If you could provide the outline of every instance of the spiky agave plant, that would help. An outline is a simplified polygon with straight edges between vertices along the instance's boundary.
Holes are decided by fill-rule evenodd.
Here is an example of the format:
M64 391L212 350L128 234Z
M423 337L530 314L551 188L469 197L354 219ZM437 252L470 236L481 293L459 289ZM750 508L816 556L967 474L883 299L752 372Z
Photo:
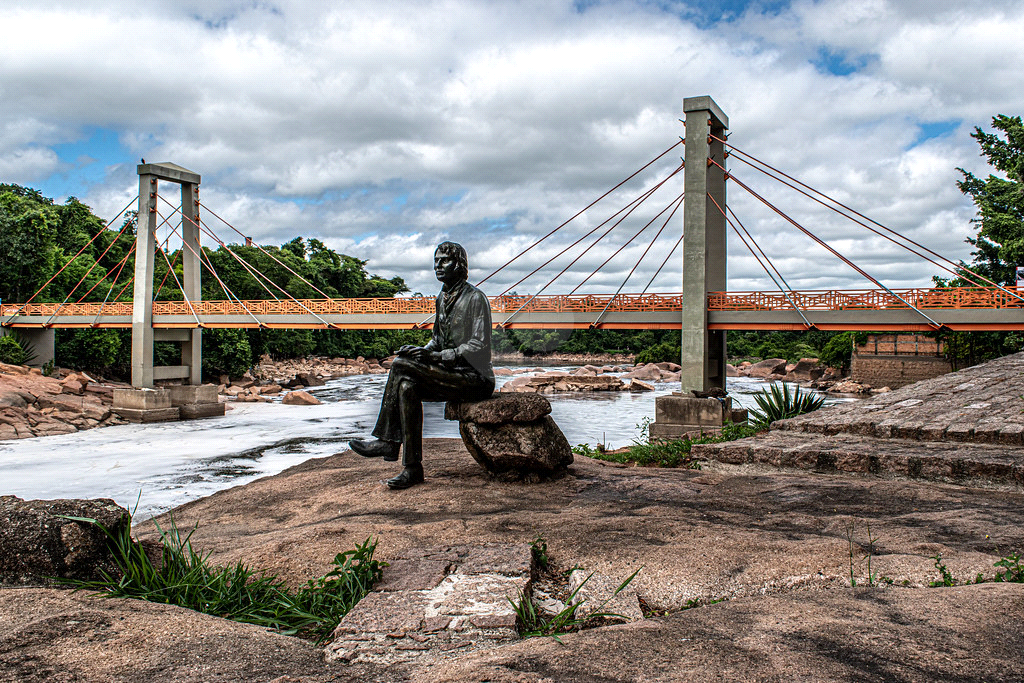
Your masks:
M820 408L824 402L824 397L807 391L802 391L800 387L796 387L794 391L790 391L789 385L785 383L772 383L771 386L753 396L760 409L750 409L749 414L750 424L758 431L768 429L770 425L774 421L793 417L814 411Z

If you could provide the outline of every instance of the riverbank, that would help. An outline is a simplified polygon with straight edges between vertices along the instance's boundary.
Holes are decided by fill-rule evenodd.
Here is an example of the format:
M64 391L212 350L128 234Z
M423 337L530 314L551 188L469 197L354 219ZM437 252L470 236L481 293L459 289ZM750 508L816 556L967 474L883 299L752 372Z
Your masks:
M700 471L623 467L579 457L562 479L532 484L502 482L487 477L456 438L425 440L426 483L404 492L389 491L382 483L398 466L345 451L308 460L283 472L180 506L172 513L180 528L197 527L192 540L218 564L241 562L279 574L295 586L325 572L336 554L371 536L378 539L378 558L391 562L381 589L358 618L370 647L347 662L304 642L172 607L119 600L96 601L52 589L0 589L0 660L14 681L49 681L58 670L81 680L207 680L214 670L221 679L397 681L708 680L1019 680L1024 677L1024 634L1011 626L1024 617L1024 584L993 583L1000 561L1024 550L1024 487L1007 483L980 488L970 476L953 483L919 480L914 473L819 472L780 468L767 461L737 464L709 459ZM503 643L485 634L505 621L478 619L467 645L445 649L435 635L449 627L408 617L435 595L439 617L466 609L466 594L447 590L458 580L456 548L479 548L477 571L497 572L539 537L556 572L578 567L590 575L591 604L600 602L626 577L641 568L614 607L633 621L548 639ZM1024 406L1020 355L948 376L944 393L927 383L796 419L811 433L848 440L846 429L873 431L866 456L887 457L899 435L928 416L953 418L967 410L974 421L954 420L941 431L951 439L984 434L997 415L1009 429ZM156 538L156 526L150 521L135 529L141 538ZM1007 442L1007 454L1024 462L1024 447ZM456 559L429 562L407 558L441 558L448 551ZM795 429L772 431L779 440Z

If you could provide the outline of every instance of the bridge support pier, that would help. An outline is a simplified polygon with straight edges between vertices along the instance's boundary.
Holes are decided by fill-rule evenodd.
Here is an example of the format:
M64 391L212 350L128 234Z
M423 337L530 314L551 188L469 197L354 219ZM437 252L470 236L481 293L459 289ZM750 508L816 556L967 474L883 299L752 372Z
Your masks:
M685 148L683 234L681 365L681 393L657 398L655 420L649 427L650 438L678 438L689 432L720 428L725 421L742 421L746 419L745 411L733 411L730 399L697 398L689 392L706 392L719 389L724 393L726 377L726 331L708 329L707 292L726 290L726 219L722 212L726 209L726 180L724 171L710 160L725 166L724 144L711 136L724 140L729 119L710 96L685 98Z
M139 186L139 198L132 325L132 386L136 388L152 388L156 379L181 379L186 383L198 386L201 382L201 329L171 330L153 330L153 297L156 245L158 183L162 180L179 184L181 188L182 213L181 230L183 238L182 260L183 274L181 285L185 298L194 305L201 300L201 265L199 259L199 229L198 190L200 175L171 163L138 164ZM181 343L181 365L154 367L153 347L155 341L173 341Z

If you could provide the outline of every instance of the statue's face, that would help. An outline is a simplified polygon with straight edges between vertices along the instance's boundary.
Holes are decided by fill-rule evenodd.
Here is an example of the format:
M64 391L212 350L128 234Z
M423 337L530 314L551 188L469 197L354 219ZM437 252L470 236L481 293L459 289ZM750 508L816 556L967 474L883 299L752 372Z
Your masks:
M434 259L434 270L437 279L447 285L455 284L460 279L457 270L457 262L454 256L435 252Z

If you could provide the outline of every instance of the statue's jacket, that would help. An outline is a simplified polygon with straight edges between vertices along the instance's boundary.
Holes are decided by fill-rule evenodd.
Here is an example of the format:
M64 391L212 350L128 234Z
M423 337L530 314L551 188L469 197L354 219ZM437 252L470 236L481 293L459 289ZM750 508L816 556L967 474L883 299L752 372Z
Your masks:
M491 307L486 295L479 289L464 280L440 292L435 303L436 316L432 339L423 347L431 351L440 351L444 364L478 374L493 381L494 376L491 364Z

